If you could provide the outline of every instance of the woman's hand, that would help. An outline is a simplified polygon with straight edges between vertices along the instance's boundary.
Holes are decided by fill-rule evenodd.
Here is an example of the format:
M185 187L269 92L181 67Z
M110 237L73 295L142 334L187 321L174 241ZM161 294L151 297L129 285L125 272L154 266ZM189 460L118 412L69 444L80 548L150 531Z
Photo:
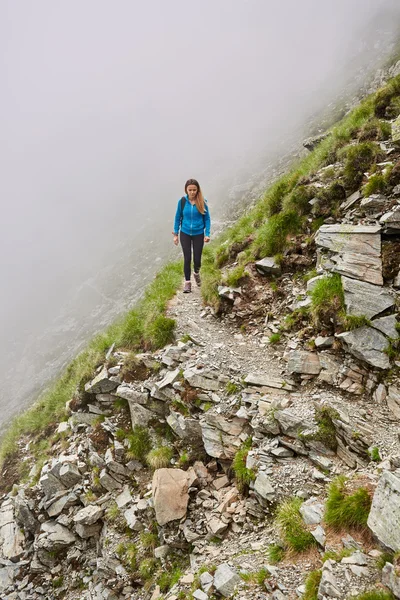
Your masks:
M178 235L175 235L174 233L173 242L176 245L178 245L179 239L178 240Z
M207 243L210 241L210 237L209 236L205 236L204 238L204 242Z

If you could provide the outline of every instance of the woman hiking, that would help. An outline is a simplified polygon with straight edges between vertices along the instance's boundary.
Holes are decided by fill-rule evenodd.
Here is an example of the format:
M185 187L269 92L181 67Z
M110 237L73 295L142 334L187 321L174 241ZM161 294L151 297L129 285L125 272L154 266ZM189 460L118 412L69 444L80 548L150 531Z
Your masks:
M194 179L189 179L185 184L185 195L178 202L174 223L173 238L174 244L178 246L178 236L180 231L180 240L184 257L184 272L185 280L183 293L191 293L191 255L193 246L194 278L199 287L201 283L200 275L201 257L204 243L210 242L210 228L211 224L210 215L206 200L204 198L199 183Z

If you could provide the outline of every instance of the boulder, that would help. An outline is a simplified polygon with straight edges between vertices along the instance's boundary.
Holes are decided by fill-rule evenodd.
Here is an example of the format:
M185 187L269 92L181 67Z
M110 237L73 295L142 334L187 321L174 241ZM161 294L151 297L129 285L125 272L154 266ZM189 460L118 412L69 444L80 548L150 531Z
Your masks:
M104 511L101 507L92 505L88 505L82 509L77 512L73 519L74 523L85 525L91 525L97 522L103 515Z
M324 509L323 505L315 501L312 497L301 505L299 510L306 525L310 525L317 524L321 523L323 517Z
M336 337L345 343L348 351L357 358L366 362L374 367L387 370L390 366L390 361L388 355L384 352L388 345L388 340L382 333L368 326L364 326L357 329L339 334Z
M261 498L270 502L274 501L276 497L275 489L273 487L270 479L265 472L261 471L258 474L254 484L254 489Z
M214 586L216 589L222 596L227 597L231 596L235 591L235 587L241 582L241 578L230 568L228 564L222 562L217 569L214 575Z
M140 404L128 401L130 412L131 417L132 427L139 425L147 426L150 421L155 418L155 414Z
M369 212L378 212L384 209L388 201L388 197L384 195L380 194L372 194L360 201L360 206L364 211Z
M239 436L247 430L247 420L235 417L229 421L219 414L207 412L200 422L204 447L208 455L217 458L228 460L232 460L240 447L243 442Z
M107 393L117 388L120 382L109 378L108 372L106 367L103 367L99 374L91 381L85 384L85 391L89 393L96 394L102 394Z
M153 477L152 486L154 505L156 515L156 519L159 525L164 525L169 522L180 519L186 515L187 507L189 498L188 491L188 480L186 472L180 469L161 468L156 470Z
M300 351L295 350L290 352L288 360L287 369L290 374L296 373L299 374L304 374L317 375L321 372L321 367L318 355L315 353L304 351Z
M387 290L372 284L341 276L344 293L346 312L349 315L364 316L370 319L395 305L395 299Z
M146 405L148 401L148 393L138 390L133 386L124 382L123 384L119 385L115 392L115 396L122 398L128 401L128 402L137 403L142 405Z
M332 267L328 270L358 280L381 286L383 285L382 266L382 261L380 256L356 254L357 253L342 253L331 257Z
M190 386L201 389L211 391L217 391L219 388L219 384L218 380L207 377L197 374L193 371L189 369L185 370L183 375L185 379L189 384Z
M368 519L368 525L374 534L382 544L396 552L400 551L400 479L397 475L385 470L382 474L377 486L373 497L372 504Z
M281 266L276 261L274 257L265 257L255 263L256 268L259 273L264 274L281 274Z
M181 439L185 440L189 440L193 443L201 442L202 436L202 430L199 421L196 419L191 418L187 418L180 414L171 410L170 414L166 419L168 424L177 436Z
M62 465L59 474L59 479L66 488L70 488L82 480L82 476L77 466L73 464L66 463Z
M367 256L380 256L381 252L381 238L380 234L381 226L347 225L349 224L334 224L332 225L322 225L316 235L316 244L321 247L338 254L348 253Z

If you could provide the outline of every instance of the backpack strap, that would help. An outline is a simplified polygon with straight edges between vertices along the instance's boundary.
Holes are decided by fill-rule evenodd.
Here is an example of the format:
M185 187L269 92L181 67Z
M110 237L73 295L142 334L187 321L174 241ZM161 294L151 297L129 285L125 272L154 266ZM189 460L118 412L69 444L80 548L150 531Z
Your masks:
M180 201L181 209L182 216L183 216L183 212L186 202L186 198L187 197L183 196Z

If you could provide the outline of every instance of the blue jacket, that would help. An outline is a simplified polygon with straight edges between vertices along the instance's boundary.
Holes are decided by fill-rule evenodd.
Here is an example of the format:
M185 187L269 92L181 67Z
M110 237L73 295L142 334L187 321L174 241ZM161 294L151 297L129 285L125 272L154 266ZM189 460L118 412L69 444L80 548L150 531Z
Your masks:
M210 236L210 231L211 223L209 210L205 200L205 214L203 215L199 212L196 206L191 204L186 194L186 201L182 215L181 204L181 199L179 199L175 216L174 227L173 232L178 235L179 230L188 235L198 235L205 233L206 238Z

